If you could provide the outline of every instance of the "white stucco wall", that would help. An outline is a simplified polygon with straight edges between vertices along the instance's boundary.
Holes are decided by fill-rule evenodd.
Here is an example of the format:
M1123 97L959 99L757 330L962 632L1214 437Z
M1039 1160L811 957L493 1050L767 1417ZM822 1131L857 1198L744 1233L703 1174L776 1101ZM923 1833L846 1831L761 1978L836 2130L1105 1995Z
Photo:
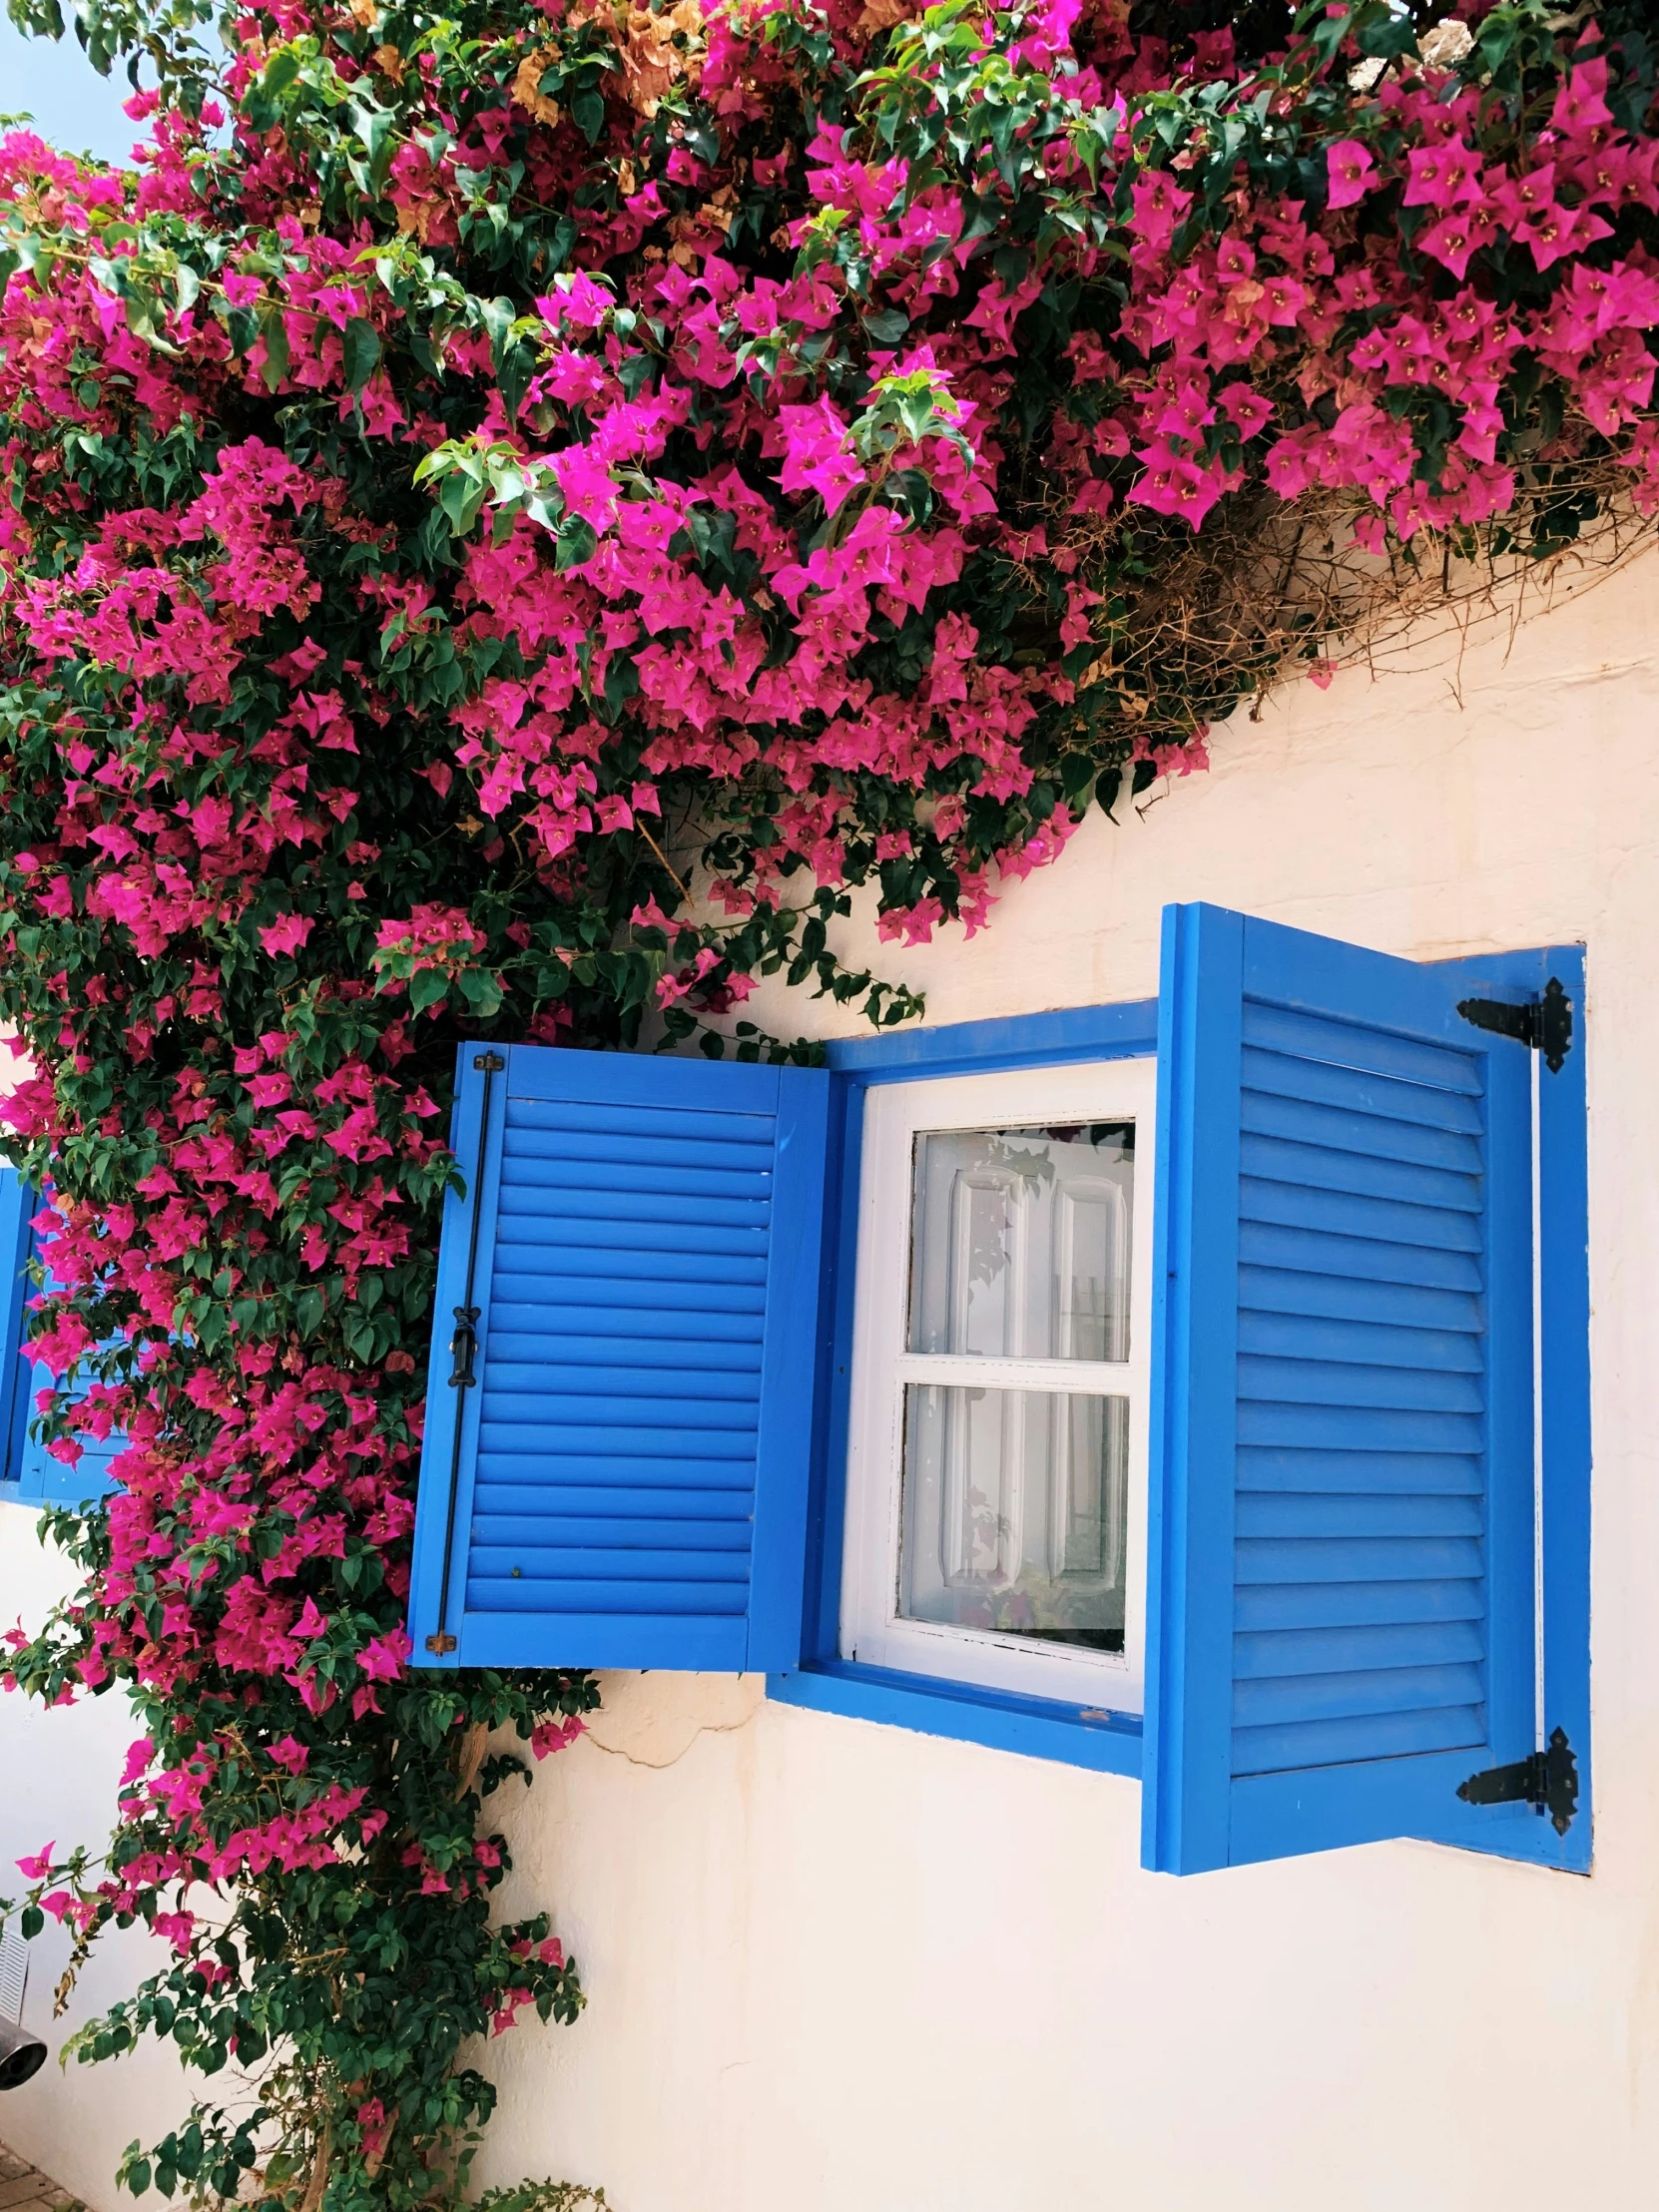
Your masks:
M1198 896L1417 958L1580 938L1587 940L1594 1320L1596 1870L1588 1881L1404 1843L1174 1882L1139 1871L1137 1783L768 1703L754 1680L610 1676L605 1715L507 1806L517 1863L506 1904L551 1907L592 1999L575 2029L522 2027L483 2054L503 2093L478 2171L485 2183L548 2174L604 2183L615 2212L1494 2212L1518 2203L1649 2212L1659 2201L1659 672L1655 558L1527 626L1417 653L1415 671L1299 688L1216 734L1215 764L1120 829L1092 819L1060 862L1007 894L987 935L903 952L850 928L846 948L926 989L935 1022L1153 994L1161 904ZM102 2110L112 2086L78 2086L26 2137L5 2101L0 2128L65 2175L70 2134L104 2161L136 2130ZM0 1706L9 1840L19 1788L44 1808L78 1752L46 1753ZM748 1009L778 1029L846 1028L837 1012L764 991ZM25 1554L12 1513L0 1517L0 1618L13 1615Z
M113 2212L118 2200L114 2177L119 2154L137 2137L153 2140L182 2115L190 2099L171 2049L147 2046L116 2063L95 2067L55 2062L65 2037L172 1958L170 1948L139 1930L114 1933L85 1965L64 2017L53 2019L53 1993L71 1953L68 1934L51 1923L32 1946L23 2024L47 2041L54 2057L31 2082L0 2097L0 2137L100 2212ZM79 1843L99 1849L109 1838L118 1783L128 1746L142 1733L124 1696L118 1692L46 1712L17 1694L0 1697L0 1896L16 1896L24 1886L15 1861L53 1841L62 1855ZM0 1503L0 1627L19 1619L37 1629L53 1603L73 1589L77 1577L61 1553L40 1546L38 1514L15 1505Z

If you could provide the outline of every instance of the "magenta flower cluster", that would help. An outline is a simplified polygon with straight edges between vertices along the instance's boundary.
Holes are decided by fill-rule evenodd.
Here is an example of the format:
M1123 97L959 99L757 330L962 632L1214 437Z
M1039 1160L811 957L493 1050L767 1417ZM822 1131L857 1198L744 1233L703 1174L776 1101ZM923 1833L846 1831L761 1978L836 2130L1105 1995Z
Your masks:
M89 2057L168 2033L197 2065L270 2064L259 2121L208 2107L134 2159L128 2175L318 2208L417 2207L494 2095L461 2046L523 2013L574 2017L580 1986L548 1920L492 1921L508 1855L484 1808L507 1779L576 1741L598 1694L586 1674L422 1673L403 1624L450 1074L461 1037L796 1052L740 1018L759 975L779 972L892 1021L919 1001L836 958L831 926L867 884L887 943L983 927L1006 886L1058 857L1097 797L1204 766L1210 727L1238 693L1148 646L1136 614L1166 566L1288 513L1382 558L1553 550L1609 499L1658 513L1659 140L1641 10L1467 2L1419 47L1391 0L1305 7L1279 44L1223 29L1150 37L1121 0L465 1L458 16L384 0L328 11L284 0L240 17L215 100L170 8L149 22L165 83L130 109L151 130L131 172L95 171L13 131L0 150L0 1001L35 1069L6 1107L10 1149L38 1189L45 1265L30 1295L43 1435L61 1465L113 1444L117 1494L56 1522L85 1584L45 1629L8 1635L10 1679L51 1702L127 1689L143 1714L108 1857L32 1855L25 1924L149 1923L175 1961L86 2034ZM1308 636L1309 673L1328 681L1330 639Z

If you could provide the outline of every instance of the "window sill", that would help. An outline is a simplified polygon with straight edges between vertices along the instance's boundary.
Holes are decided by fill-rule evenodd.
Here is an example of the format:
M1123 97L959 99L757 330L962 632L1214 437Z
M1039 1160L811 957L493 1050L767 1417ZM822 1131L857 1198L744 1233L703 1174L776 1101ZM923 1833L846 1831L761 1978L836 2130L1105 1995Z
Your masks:
M1139 1716L1080 1707L840 1660L825 1660L768 1677L768 1697L784 1703L1115 1774L1139 1777L1142 1769L1142 1723Z

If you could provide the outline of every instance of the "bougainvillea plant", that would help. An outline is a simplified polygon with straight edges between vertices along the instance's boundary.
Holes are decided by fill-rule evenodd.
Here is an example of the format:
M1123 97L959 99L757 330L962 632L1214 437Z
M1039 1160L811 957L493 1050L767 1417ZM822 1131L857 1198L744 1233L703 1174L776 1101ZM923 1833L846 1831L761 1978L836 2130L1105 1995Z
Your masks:
M233 2086L127 2157L128 2183L320 2211L447 2201L493 2094L467 2043L526 2008L571 2020L581 1992L548 1922L491 1919L507 1859L489 1801L578 1731L597 1694L586 1674L421 1674L402 1625L449 1084L457 1037L807 1054L741 1018L757 977L781 973L886 1023L918 1011L914 995L835 958L830 927L872 885L883 938L980 927L1005 882L1055 858L1090 805L1203 761L1207 725L1294 652L1321 678L1331 641L1295 599L1296 552L1311 532L1385 573L1557 550L1605 506L1659 507L1653 330L1659 322L1659 149L1644 5L1482 6L1154 7L1118 0L278 0L211 16L208 0L96 0L77 22L97 61L146 62L136 166L103 171L13 130L0 152L0 1000L34 1069L9 1105L10 1151L43 1197L32 1354L60 1380L36 1414L60 1459L119 1431L114 1498L45 1517L84 1581L41 1631L10 1634L13 1681L48 1702L124 1691L141 1714L108 1854L25 1861L24 1929L149 1924L176 1959L76 2039L96 2059L154 2032ZM1167 613L1172 575L1274 599L1279 644L1200 652ZM60 35L59 0L12 0L26 27Z

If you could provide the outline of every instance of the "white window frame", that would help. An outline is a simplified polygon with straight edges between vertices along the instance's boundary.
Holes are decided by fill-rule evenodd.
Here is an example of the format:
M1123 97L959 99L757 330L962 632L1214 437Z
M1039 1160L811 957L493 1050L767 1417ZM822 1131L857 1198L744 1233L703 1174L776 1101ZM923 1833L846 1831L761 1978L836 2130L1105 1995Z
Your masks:
M1137 1057L873 1085L865 1095L861 1145L839 1646L842 1659L1092 1708L1135 1714L1143 1709L1149 1441L1155 1058ZM1119 1654L896 1616L900 1537L904 1386L924 1382L1123 1396L1129 1398L1125 1650ZM921 1133L1027 1127L1086 1121L1134 1121L1136 1130L1131 1229L1130 1358L1123 1364L909 1353L907 1341L915 1138Z

